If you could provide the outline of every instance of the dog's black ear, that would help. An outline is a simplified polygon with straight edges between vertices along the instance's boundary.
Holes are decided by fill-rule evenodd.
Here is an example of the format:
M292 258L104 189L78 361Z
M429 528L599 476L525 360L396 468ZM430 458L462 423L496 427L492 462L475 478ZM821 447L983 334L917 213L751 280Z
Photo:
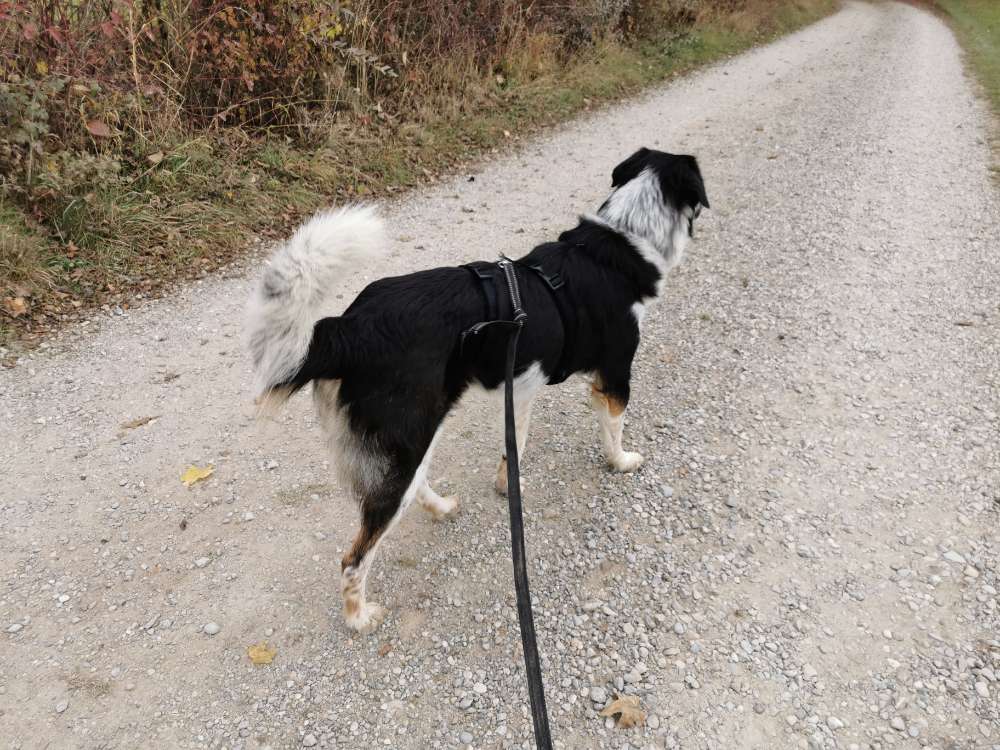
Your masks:
M699 166L695 157L691 156L690 158L693 171L693 177L692 181L699 203L705 208L711 208L706 193L704 183Z
M628 158L615 167L612 173L612 187L617 188L638 176L647 165L647 158L650 153L649 149L642 147Z
M696 158L691 155L683 155L675 158L676 167L661 174L661 187L664 191L665 196L672 196L675 206L678 210L685 206L689 206L693 209L700 205L705 208L710 208L699 166Z
M685 156L684 159L688 163L689 171L686 181L687 185L687 192L689 192L689 201L693 198L705 208L711 208L708 202L708 197L705 193L705 182L701 176L701 169L698 165L698 160L692 156Z

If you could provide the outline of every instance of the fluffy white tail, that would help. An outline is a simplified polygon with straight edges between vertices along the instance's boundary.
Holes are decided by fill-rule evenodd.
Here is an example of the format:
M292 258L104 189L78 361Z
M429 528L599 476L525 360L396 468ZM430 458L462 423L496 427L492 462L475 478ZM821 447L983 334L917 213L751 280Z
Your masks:
M248 305L247 318L248 345L254 369L254 391L259 401L275 406L289 396L290 390L282 387L298 372L306 357L319 311L334 281L345 271L385 252L384 225L372 206L354 206L318 214L301 226L295 233L271 258Z

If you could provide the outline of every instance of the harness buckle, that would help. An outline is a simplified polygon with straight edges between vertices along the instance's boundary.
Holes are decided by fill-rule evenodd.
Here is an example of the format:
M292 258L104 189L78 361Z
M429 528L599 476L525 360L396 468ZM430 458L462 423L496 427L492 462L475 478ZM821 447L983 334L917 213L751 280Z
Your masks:
M549 287L553 291L557 290L565 284L563 280L558 272L547 272L541 264L533 263L526 263L525 265L537 274Z

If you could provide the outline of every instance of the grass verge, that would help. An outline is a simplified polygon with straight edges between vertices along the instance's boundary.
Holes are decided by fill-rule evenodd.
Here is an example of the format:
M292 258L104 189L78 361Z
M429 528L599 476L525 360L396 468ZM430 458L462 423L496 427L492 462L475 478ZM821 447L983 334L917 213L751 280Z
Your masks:
M1000 119L1000 0L932 0L948 19L967 55L969 64L982 86L996 116ZM996 126L992 135L992 144L994 156L993 173L1000 180L1000 133Z
M392 195L454 169L459 165L597 105L628 96L672 76L767 41L820 18L836 8L836 0L782 0L733 17L707 19L685 32L629 46L608 42L593 47L568 64L520 82L515 74L497 82L484 105L471 114L458 106L452 114L436 114L388 130L333 126L324 145L306 150L279 136L256 140L231 133L164 143L146 157L150 168L129 177L101 172L115 166L105 158L77 182L81 187L40 222L0 196L0 344L9 361L9 347L31 346L51 331L99 307L128 306L161 293L177 281L199 277L235 259L253 235L276 236L310 212L325 204Z

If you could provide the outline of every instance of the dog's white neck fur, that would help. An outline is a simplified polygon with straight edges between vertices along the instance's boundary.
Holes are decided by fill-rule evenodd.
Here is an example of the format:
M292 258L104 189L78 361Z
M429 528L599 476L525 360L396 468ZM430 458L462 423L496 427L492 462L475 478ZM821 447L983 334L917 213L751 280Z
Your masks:
M590 220L603 224L625 235L632 243L640 254L660 272L660 278L657 284L657 297L668 272L680 262L689 239L687 220L691 217L681 214L665 203L656 175L651 169L646 168L636 177L615 190L600 208L596 217L588 216ZM685 212L690 212L691 208L684 208Z

